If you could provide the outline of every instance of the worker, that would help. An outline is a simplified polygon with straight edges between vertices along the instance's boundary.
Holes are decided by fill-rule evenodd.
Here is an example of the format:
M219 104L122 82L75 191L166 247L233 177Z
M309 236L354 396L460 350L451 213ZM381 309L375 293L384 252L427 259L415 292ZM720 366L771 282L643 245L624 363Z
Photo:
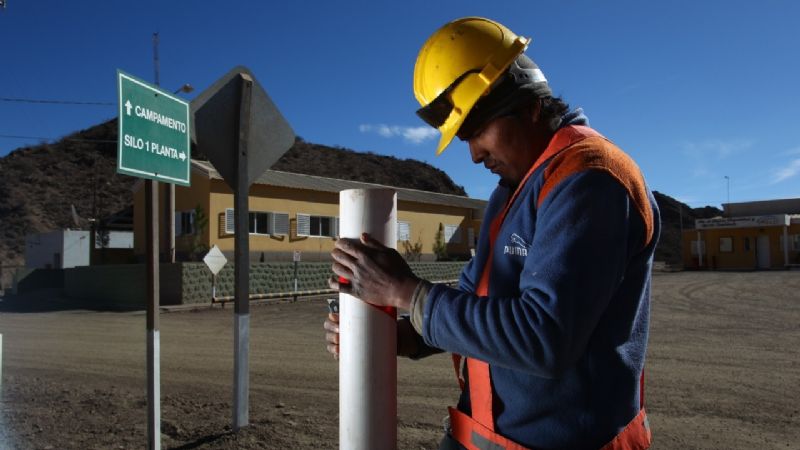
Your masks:
M660 229L658 207L636 163L610 140L589 127L587 116L553 95L544 73L524 52L531 40L517 35L499 23L484 18L470 17L447 23L427 40L419 53L414 71L414 93L422 106L417 115L441 132L437 155L456 137L467 143L472 160L499 176L499 182L488 202L474 257L466 265L455 288L418 279L397 251L386 247L367 235L335 242L330 287L375 305L396 307L410 313L398 322L398 354L416 358L440 351L451 352L462 392L456 406L449 409L449 424L440 449L644 449L650 446L651 434L644 407L644 363L647 348L652 260ZM338 315L330 314L324 325L329 352L338 353Z

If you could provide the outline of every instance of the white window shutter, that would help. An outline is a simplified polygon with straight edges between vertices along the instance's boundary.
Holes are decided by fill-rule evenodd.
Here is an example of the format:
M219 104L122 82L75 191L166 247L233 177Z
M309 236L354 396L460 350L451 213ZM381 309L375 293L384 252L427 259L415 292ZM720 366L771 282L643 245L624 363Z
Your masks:
M310 236L310 215L306 214L299 214L298 212L297 216L297 236Z
M273 213L269 212L265 212L262 217L266 220L266 233L270 235L274 234L273 217Z
M225 208L225 234L234 234L234 208Z
M272 226L270 234L279 235L289 235L289 217L288 213L271 213L271 218Z

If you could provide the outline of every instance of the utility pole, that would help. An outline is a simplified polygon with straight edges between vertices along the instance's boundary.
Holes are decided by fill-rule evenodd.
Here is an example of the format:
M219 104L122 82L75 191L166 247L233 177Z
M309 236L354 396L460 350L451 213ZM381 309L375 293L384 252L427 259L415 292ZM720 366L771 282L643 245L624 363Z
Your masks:
M729 217L733 215L731 214L730 197L730 177L726 175L726 176L723 177L726 179L727 185L727 206L728 204L727 212Z
M158 32L153 32L153 50L154 72L154 82L156 86L160 86L159 71L160 71L159 64L159 56L158 52L159 36Z
M175 220L174 216L175 206L175 185L171 183L167 183L165 187L165 192L166 198L164 216L166 239L165 238L166 248L166 253L163 260L168 263L175 263ZM153 37L154 77L156 87L160 85L160 71L158 47L159 43L159 32L154 32Z

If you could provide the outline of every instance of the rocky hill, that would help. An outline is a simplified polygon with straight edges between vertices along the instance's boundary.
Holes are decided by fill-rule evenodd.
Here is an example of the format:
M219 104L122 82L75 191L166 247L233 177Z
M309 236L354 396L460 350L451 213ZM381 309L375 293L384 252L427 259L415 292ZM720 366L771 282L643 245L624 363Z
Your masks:
M55 143L20 148L0 159L0 266L24 265L24 239L26 234L64 228L85 228L88 218L102 219L130 207L132 203L132 187L137 179L116 174L117 122L112 120L68 136ZM464 188L455 184L447 174L421 161L391 157L316 144L297 139L294 146L272 167L277 170L369 182L465 196ZM716 208L692 209L665 195L655 193L662 212L663 230L656 259L672 262L680 261L679 219L682 214L684 227L691 228L695 218L721 214ZM203 158L202 154L195 151L193 156Z

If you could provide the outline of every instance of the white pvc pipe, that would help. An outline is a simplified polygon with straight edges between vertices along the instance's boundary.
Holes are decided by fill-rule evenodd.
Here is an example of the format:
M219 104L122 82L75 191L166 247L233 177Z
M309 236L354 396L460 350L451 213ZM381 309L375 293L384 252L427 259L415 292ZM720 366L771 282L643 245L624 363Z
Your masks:
M396 319L394 314L368 304L350 295L340 293L339 415L339 448L345 450L395 450L397 443L397 398ZM367 232L376 240L389 247L396 248L396 192L389 189L355 189L340 191L340 237L358 239L362 232Z

